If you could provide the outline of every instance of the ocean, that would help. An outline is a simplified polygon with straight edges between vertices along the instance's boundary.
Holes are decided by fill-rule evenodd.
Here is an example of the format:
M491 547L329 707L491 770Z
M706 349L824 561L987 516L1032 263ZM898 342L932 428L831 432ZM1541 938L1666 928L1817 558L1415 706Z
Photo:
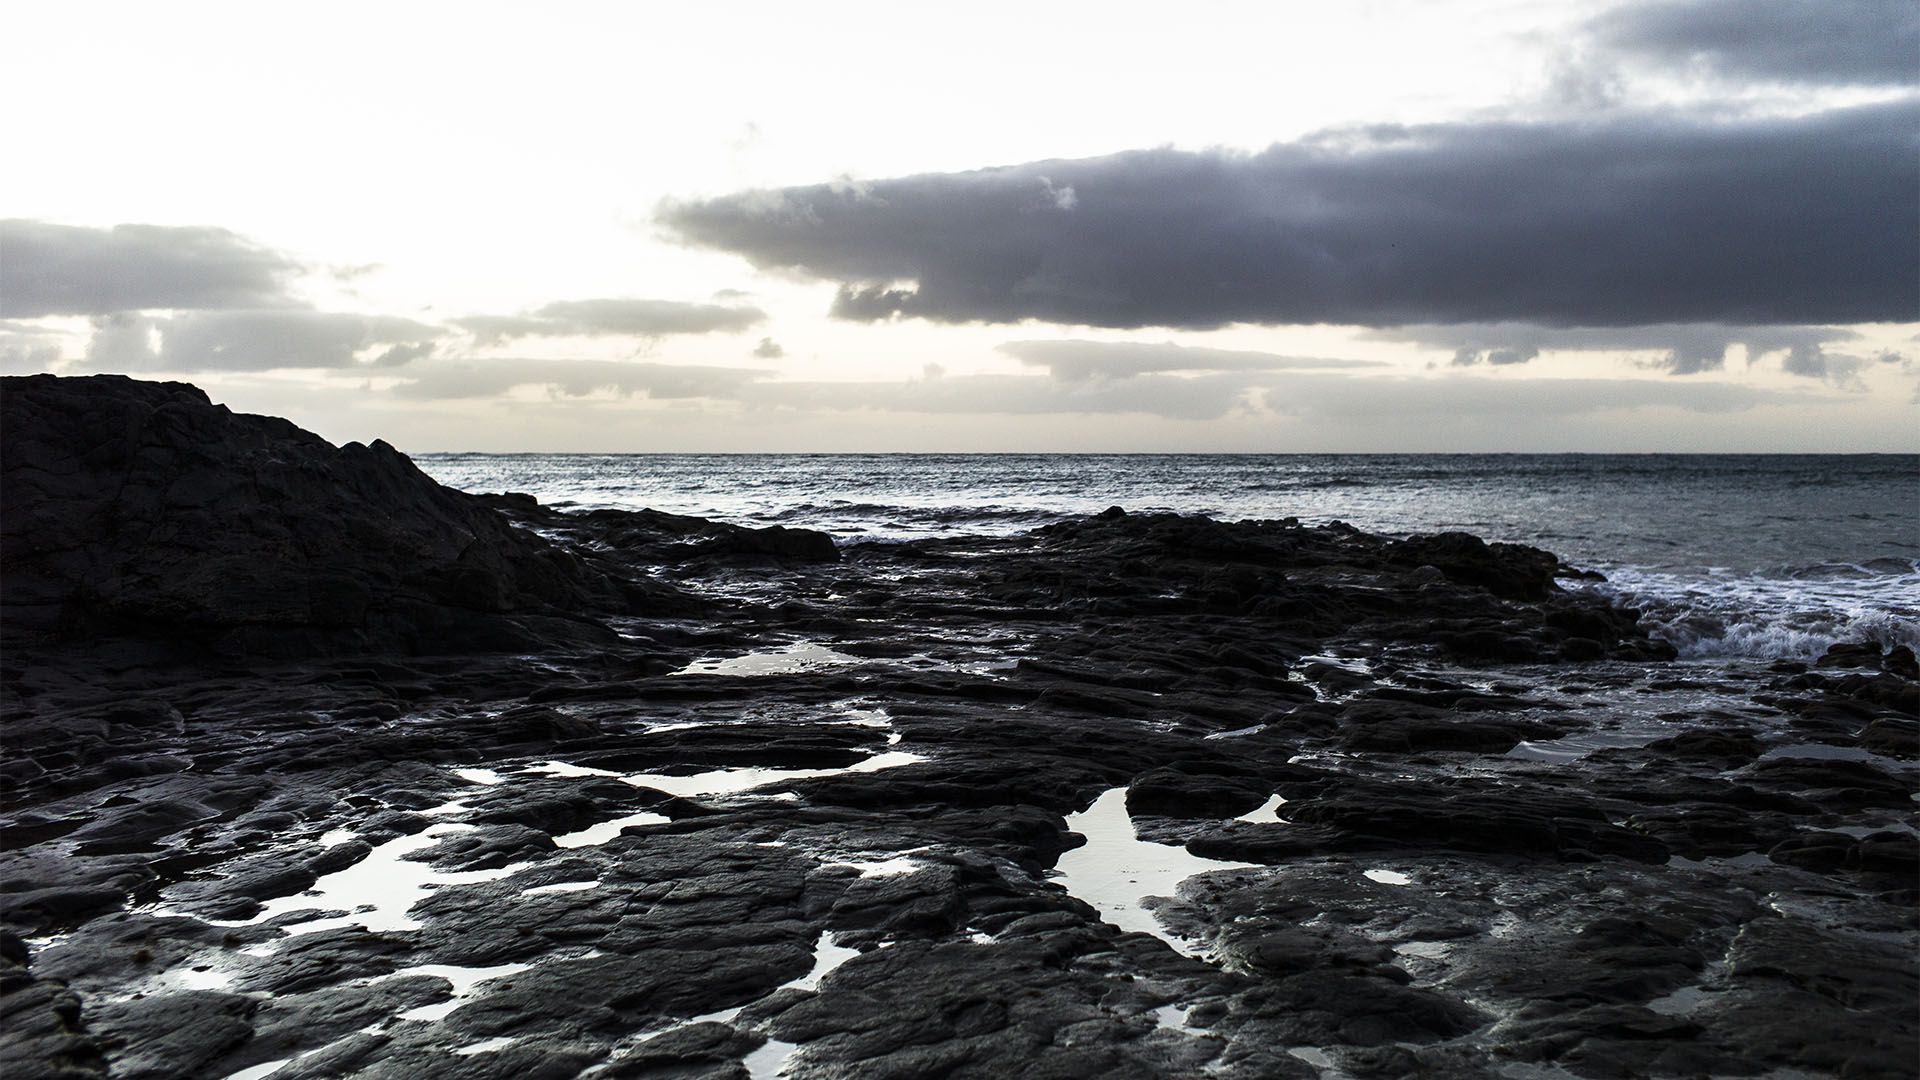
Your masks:
M1920 455L1093 455L423 454L414 458L425 472L449 486L472 492L522 491L561 509L648 508L753 526L782 525L823 530L843 544L962 534L1010 535L1119 504L1130 512L1170 511L1232 519L1295 517L1308 524L1340 520L1371 532L1398 535L1454 530L1543 548L1607 580L1569 586L1596 589L1642 609L1644 619L1689 660L1722 657L1811 659L1841 640L1920 646Z

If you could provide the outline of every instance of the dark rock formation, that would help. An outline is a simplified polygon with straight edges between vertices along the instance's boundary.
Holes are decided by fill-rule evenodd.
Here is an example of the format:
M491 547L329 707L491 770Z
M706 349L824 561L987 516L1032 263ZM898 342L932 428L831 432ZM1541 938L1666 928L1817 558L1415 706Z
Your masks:
M0 776L0 1071L7 1079L224 1076L275 1065L280 1078L725 1078L788 1076L1225 1078L1489 1076L1514 1070L1613 1076L1911 1076L1915 1052L1917 673L1910 650L1846 646L1819 663L1668 664L1635 615L1576 587L1550 553L1454 534L1393 540L1349 528L1112 511L1025 535L844 545L805 530L757 530L649 511L565 513L520 495L469 497L433 485L384 444L335 448L280 421L230 415L188 387L42 378L6 381ZM1156 896L1137 896L1135 838L1222 861ZM1120 880L1099 887L1072 866L1105 860ZM1129 903L1165 934L1120 930Z
M563 551L512 527L496 513L434 482L386 443L333 445L280 419L231 413L194 387L103 376L76 379L36 376L0 381L0 482L6 491L0 541L6 586L0 621L9 642L142 637L242 654L296 655L347 649L424 653L523 647L537 640L610 640L613 636L584 613L626 606L618 590Z

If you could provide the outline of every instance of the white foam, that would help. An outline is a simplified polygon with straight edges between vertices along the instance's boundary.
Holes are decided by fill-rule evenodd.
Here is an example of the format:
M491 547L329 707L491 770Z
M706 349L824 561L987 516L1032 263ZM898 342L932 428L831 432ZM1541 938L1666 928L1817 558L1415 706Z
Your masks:
M1765 574L1738 573L1722 568L1699 573L1680 573L1632 567L1608 568L1609 581L1584 587L1641 611L1643 627L1675 646L1683 659L1734 657L1815 659L1836 643L1870 641L1885 647L1903 644L1920 649L1920 564L1903 574L1845 564L1829 564Z

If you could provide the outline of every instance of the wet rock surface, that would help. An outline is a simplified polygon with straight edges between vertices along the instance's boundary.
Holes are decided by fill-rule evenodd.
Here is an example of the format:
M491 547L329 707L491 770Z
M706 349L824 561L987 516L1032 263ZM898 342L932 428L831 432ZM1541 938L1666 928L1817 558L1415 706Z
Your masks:
M286 425L226 415L186 387L5 383L6 647L0 658L0 734L9 784L0 823L0 1071L13 1077L826 1077L1223 1077L1912 1075L1916 1054L1916 691L1911 652L1848 647L1817 664L1682 663L1546 553L1459 535L1395 539L1294 522L1233 523L1117 511L1017 538L855 544L646 513L563 514L517 496L470 497L436 488L391 450L333 448ZM1075 854L1110 842L1118 862L1178 850L1217 861L1145 900L1093 892L1069 870ZM368 598L349 613L312 601L318 580L359 580ZM1125 811L1116 837L1087 808L1117 788ZM1120 900L1150 909L1157 934L1120 929ZM208 593L201 557L251 569Z

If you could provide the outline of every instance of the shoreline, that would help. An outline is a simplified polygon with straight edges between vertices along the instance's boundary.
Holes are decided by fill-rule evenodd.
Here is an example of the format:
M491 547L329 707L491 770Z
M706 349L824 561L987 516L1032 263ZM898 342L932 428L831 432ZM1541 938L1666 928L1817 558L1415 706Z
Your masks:
M343 447L132 381L7 382L6 620L0 725L9 753L0 1005L20 1021L0 1042L8 1076L298 1077L383 1075L676 1077L1003 1075L1301 1077L1435 1075L1907 1075L1915 1058L1916 693L1912 651L1836 647L1817 663L1678 662L1627 611L1560 589L1552 554L1457 534L1394 540L1344 528L1109 512L1021 535L842 545L802 528L751 529L647 511L562 514L523 496L467 496L436 486L392 449ZM1224 864L1149 906L1165 934L1123 931L1051 874L1084 839L1068 823L1117 790L1138 839ZM355 913L336 876L378 866L410 875L410 907ZM109 467L88 461L102 409L130 419Z

